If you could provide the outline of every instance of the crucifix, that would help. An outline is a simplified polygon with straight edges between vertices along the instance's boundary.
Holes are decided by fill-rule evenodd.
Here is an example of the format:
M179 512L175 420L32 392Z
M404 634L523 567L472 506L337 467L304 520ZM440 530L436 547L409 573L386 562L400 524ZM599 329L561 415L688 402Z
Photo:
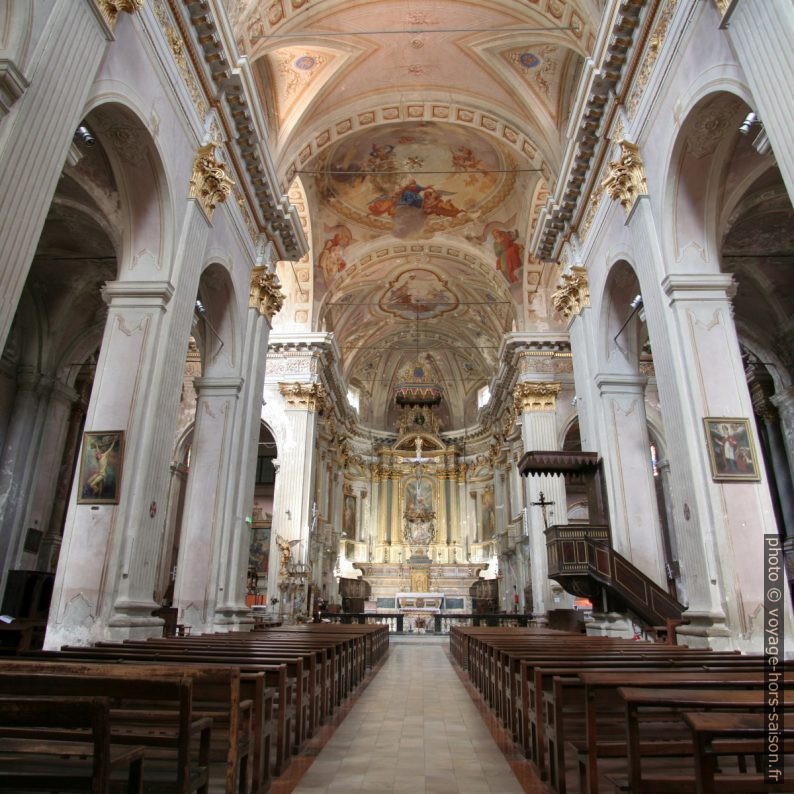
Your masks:
M426 458L422 457L422 438L418 436L415 440L416 454L414 458L408 461L415 464L416 480L418 489L422 474L422 464L430 462L430 458Z
M540 491L539 496L539 501L529 503L533 506L538 506L541 508L544 522L544 527L547 531L548 525L546 508L550 506L555 504L555 502L545 500L544 492Z

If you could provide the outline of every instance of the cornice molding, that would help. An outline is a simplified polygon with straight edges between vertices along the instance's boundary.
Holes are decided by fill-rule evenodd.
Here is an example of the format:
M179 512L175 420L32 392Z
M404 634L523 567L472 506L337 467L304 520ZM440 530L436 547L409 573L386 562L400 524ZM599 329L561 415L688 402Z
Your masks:
M530 412L555 412L557 395L561 389L561 384L556 382L527 382L517 383L513 391L516 409L519 413Z

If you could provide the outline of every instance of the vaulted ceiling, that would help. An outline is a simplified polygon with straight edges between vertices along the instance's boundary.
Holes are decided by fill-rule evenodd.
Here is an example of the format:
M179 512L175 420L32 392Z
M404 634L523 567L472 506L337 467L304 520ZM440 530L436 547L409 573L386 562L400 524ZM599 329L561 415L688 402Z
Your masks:
M559 323L541 287L553 278L552 268L528 256L528 244L538 212L548 196L565 153L567 124L581 70L594 45L602 1L592 0L224 0L241 52L250 58L269 135L268 146L285 189L297 191L303 201L311 245L309 280L311 304L288 319L337 334L345 377L362 391L364 422L390 430L394 419L393 388L401 370L418 359L445 389L443 416L447 429L473 422L477 392L492 376L501 335L512 330L548 330Z

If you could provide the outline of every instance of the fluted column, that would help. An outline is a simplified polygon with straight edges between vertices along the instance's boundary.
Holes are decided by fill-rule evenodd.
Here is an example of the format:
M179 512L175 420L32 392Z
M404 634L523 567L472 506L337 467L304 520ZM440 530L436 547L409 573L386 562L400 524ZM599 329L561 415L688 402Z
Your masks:
M35 371L21 371L17 376L17 390L0 463L0 571L0 584L3 592L8 570L18 567L23 540L24 520L30 486L45 417L51 381Z
M76 128L81 118L92 82L111 38L110 29L104 24L93 0L59 0L53 5L38 47L42 54L32 75L30 84L14 104L3 122L6 127L0 143L0 248L3 252L3 266L0 272L0 350L4 347L39 238Z
M540 501L540 493L543 492L544 501L553 503L546 511L548 526L567 523L566 491L563 478L558 476L543 475L526 477L525 496L529 511L529 548L533 602L533 621L545 624L547 611L552 607L551 591L549 586L544 517L542 509L532 504ZM514 389L515 406L521 423L522 439L525 451L557 449L556 412L556 397L561 388L559 383L541 382L519 382Z
M284 298L270 258L269 247L262 241L257 265L252 269L241 362L242 379L235 432L232 439L231 460L227 487L230 492L223 524L223 538L216 564L218 569L219 585L215 619L215 629L249 620L245 600L251 539L251 529L246 517L251 515L254 502L255 478L261 422L263 389L268 341L274 315L282 308Z
M317 382L279 382L279 390L283 398L286 432L283 439L278 439L280 468L275 486L271 552L273 563L270 567L268 591L271 598L278 593L278 583L283 579L278 543L291 543L291 558L293 562L307 562L309 535L312 519L311 509L315 490L315 444L318 428L318 412L325 407L325 388Z
M791 145L791 131L794 127L794 61L791 44L794 39L794 15L790 1L737 0L727 21L726 33L749 84L755 104L754 108L763 124L790 198L794 204L794 149Z
M790 471L794 474L794 386L790 386L785 390L776 394L770 398L772 402L778 410L782 435L782 440L788 461Z
M596 383L601 395L600 401L608 436L607 447L613 453L604 457L605 472L608 484L611 534L613 547L660 586L665 587L664 561L665 557L661 537L653 474L650 462L650 446L645 409L644 394L647 377L639 375L601 373L596 376Z

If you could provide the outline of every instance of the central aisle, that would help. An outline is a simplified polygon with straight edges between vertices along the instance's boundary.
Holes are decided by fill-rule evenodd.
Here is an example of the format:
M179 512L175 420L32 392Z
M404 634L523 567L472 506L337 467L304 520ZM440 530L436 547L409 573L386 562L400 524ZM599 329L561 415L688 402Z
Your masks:
M518 782L445 653L449 638L419 637L390 637L391 647L387 660L294 789L299 794L318 794L322 792L363 791L381 794L389 791L434 794L520 794L525 790Z

